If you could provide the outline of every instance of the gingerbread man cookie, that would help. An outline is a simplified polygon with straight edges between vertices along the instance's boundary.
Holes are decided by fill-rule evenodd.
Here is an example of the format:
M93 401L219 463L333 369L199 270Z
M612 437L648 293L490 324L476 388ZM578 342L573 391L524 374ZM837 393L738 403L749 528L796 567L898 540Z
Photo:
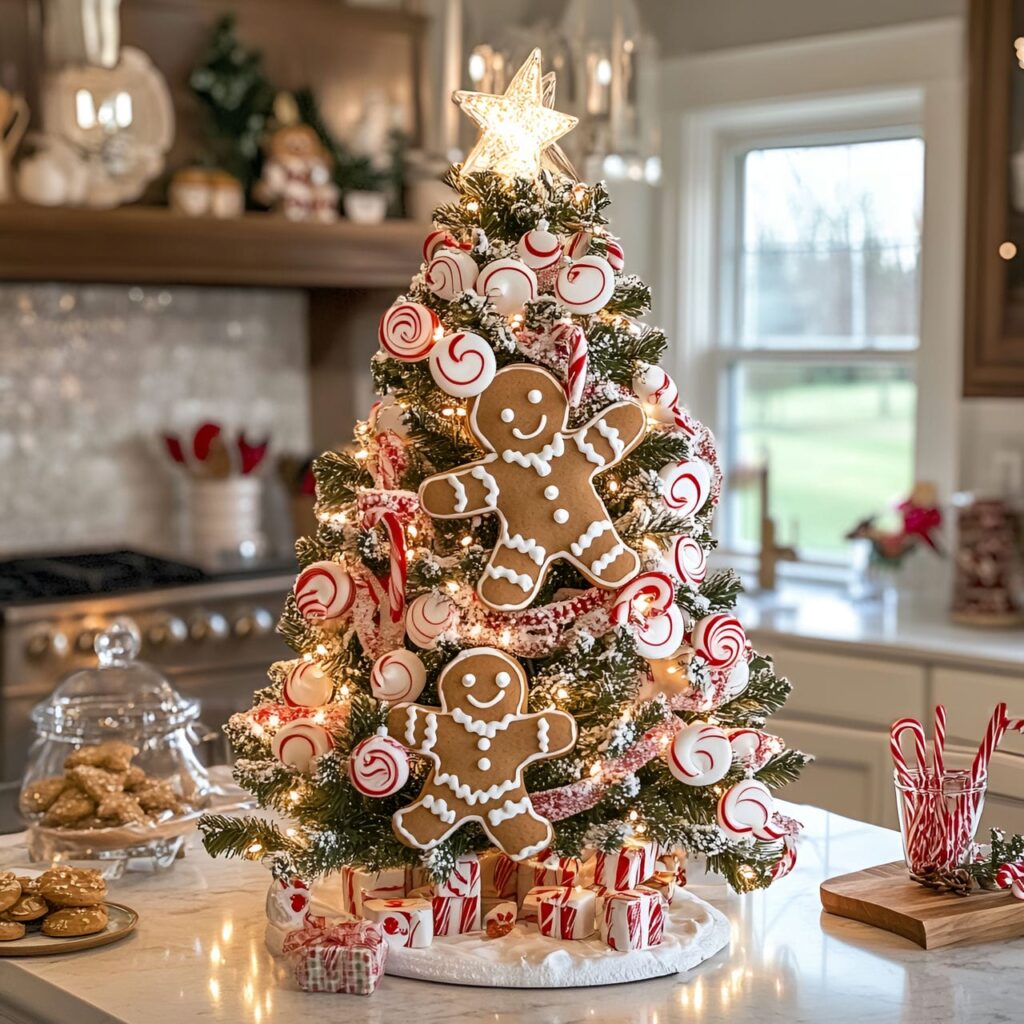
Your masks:
M450 472L439 473L424 480L419 493L422 507L434 518L460 518L495 512L501 521L500 537L476 589L484 603L500 612L526 608L535 597L553 560L565 557L593 584L609 589L618 588L635 576L640 567L639 556L622 542L592 481L595 475L614 466L640 442L646 421L641 406L629 400L612 404L576 431L566 430L568 406L562 387L550 373L536 366L519 364L501 369L487 389L474 400L469 417L470 429L487 454L481 459Z
M477 821L492 842L515 861L531 857L551 844L553 832L550 822L535 812L523 780L523 769L534 761L558 757L570 751L576 743L576 723L569 714L554 709L532 714L527 711L528 684L520 663L495 648L481 647L463 651L444 668L437 682L441 708L412 704L395 707L387 717L390 736L433 763L418 800L393 814L393 829L403 844L429 851L466 822Z

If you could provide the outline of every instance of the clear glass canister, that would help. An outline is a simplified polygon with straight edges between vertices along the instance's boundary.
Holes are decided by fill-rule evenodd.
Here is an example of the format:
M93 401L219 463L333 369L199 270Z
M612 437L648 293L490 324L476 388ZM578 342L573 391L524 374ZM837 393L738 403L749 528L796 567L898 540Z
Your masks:
M38 735L29 753L20 799L20 810L29 822L29 851L35 860L101 861L108 877L118 875L129 864L150 870L170 867L197 812L205 805L212 787L206 770L197 758L199 701L182 696L156 668L136 660L141 642L133 623L115 622L95 639L98 667L73 672L30 714Z

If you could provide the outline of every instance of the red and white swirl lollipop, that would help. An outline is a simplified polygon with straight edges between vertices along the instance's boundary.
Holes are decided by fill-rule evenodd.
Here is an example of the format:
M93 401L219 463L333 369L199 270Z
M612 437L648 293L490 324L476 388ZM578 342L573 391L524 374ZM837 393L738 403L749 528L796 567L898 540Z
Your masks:
M393 305L383 314L379 323L378 338L381 349L393 357L402 361L414 362L426 358L438 339L440 322L433 310L417 302L401 302Z
M729 669L741 661L746 661L747 639L744 629L738 619L726 613L716 613L699 620L694 627L691 642L697 654L706 660L712 668Z
M697 587L705 580L707 573L707 555L702 546L695 539L681 534L673 539L667 551L663 563L683 582Z
M440 248L451 248L465 250L470 250L472 242L460 242L448 231L444 229L435 229L426 236L422 249L424 262L429 263Z
M496 311L504 316L509 316L521 312L526 302L531 301L537 297L538 285L536 274L529 266L519 260L511 258L504 258L488 263L479 274L476 284L476 290L490 300Z
M581 229L573 234L569 239L565 246L565 254L571 260L575 261L584 257L589 251L592 239L591 235L588 231Z
M329 701L333 692L333 684L331 678L321 670L315 662L302 660L291 668L283 684L283 694L285 703L292 707L320 707Z
M414 653L403 648L392 651L381 656L376 660L371 670L370 681L371 692L376 699L390 703L405 703L415 701L424 688L426 680L426 670L420 658Z
M675 736L667 753L668 767L675 778L688 786L705 786L714 784L725 777L732 765L733 753L728 735L719 727L703 722L696 722L681 729Z
M549 225L547 221L542 219L537 224L536 228L524 233L517 244L517 251L522 262L535 271L543 271L558 264L562 258L563 248L557 236L548 230Z
M355 789L366 796L380 798L392 795L402 789L408 779L410 767L408 753L401 744L387 736L376 735L364 739L353 748L348 765L349 777Z
M782 837L783 831L773 825L774 801L770 792L764 784L754 779L745 779L728 789L719 800L717 808L718 825L728 838L737 841L751 838L763 841L773 841Z
M351 609L357 589L351 575L336 563L329 561L319 561L311 564L298 575L294 585L295 602L299 612L307 622L318 625L325 625L341 619Z
M680 608L673 604L664 614L650 616L634 629L634 636L637 651L643 658L657 660L671 658L677 653L685 640L686 620Z
M663 572L653 571L640 574L617 591L610 613L611 622L615 625L623 625L629 622L639 622L652 615L663 615L675 604L675 587L670 577Z
M482 336L469 332L458 332L444 337L430 353L429 364L432 377L440 388L448 394L460 398L473 397L483 392L493 380L496 372L496 361L492 347Z
M321 726L309 719L296 719L280 728L271 741L272 753L283 763L295 768L301 772L309 772L312 768L315 759L333 748L333 741L329 732Z
M675 418L675 408L679 400L678 390L672 378L659 366L648 364L634 374L632 383L634 391L642 403L645 413L650 420L660 423L673 423Z
M606 258L609 264L617 274L624 269L624 251L621 242L615 238L608 238L606 246Z
M406 617L406 632L410 640L417 646L423 649L433 649L440 634L456 628L459 618L457 607L449 598L436 592L430 592L415 599L409 606Z
M557 299L573 313L583 315L595 313L606 305L614 291L615 283L612 268L604 258L596 255L582 257L583 258L562 269L559 273L554 286L554 293Z
M698 459L667 464L658 472L663 484L662 501L666 507L685 517L694 515L705 505L710 496L712 479L710 469L706 463Z
M478 277L478 267L471 254L457 249L444 249L431 259L425 275L425 281L429 289L440 298L451 301L466 291L473 289Z

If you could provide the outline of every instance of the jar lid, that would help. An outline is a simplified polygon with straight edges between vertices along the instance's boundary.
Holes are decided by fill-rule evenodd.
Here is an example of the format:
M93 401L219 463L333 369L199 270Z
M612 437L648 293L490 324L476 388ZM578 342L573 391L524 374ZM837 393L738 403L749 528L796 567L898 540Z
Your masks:
M162 674L149 664L136 660L142 640L135 624L129 620L117 620L97 635L94 646L99 666L72 672L55 690L50 697L33 708L31 715L39 733L93 742L116 738L143 739L165 735L199 719L199 700L182 696Z

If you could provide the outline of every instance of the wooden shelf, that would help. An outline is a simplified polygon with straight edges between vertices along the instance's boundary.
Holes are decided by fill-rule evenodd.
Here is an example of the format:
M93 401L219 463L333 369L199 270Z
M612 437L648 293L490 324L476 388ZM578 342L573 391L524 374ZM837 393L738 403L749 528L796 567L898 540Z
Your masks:
M189 218L155 207L129 207L108 211L57 209L20 205L0 206L0 280L221 285L310 288L404 287L418 268L427 226L409 221L391 221L370 227L342 221L332 225L293 223L273 214L251 213L236 219Z

